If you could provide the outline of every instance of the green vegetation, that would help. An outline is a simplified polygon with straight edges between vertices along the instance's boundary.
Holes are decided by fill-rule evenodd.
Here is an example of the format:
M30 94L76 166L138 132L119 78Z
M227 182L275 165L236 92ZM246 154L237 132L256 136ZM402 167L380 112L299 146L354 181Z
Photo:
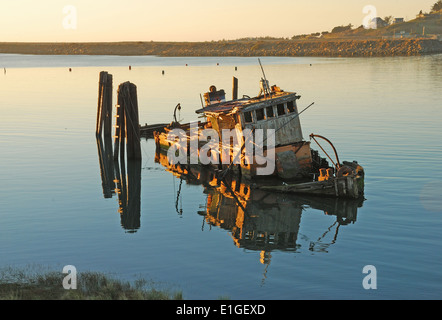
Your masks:
M331 32L332 33L338 33L350 30L352 29L352 25L350 24L346 26L338 26L333 28Z
M433 5L431 9L431 12L436 12L442 10L442 0L440 0L435 3Z
M393 19L393 16L389 15L391 16L385 16L383 19L387 25L390 25L393 21L394 17Z
M78 273L77 278L77 289L73 290L65 290L62 285L63 279L66 275L61 272L49 271L35 271L34 268L28 269L3 268L0 272L0 300L183 300L182 292L170 292L166 290L160 290L153 288L153 284L143 279L137 280L133 283L125 281L118 280L99 272L90 272Z

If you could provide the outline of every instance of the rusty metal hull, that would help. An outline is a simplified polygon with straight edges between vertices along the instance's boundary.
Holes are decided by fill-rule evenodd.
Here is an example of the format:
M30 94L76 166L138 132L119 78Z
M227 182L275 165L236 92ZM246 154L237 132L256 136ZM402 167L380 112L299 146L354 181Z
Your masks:
M328 180L308 182L293 184L288 184L276 186L261 186L257 188L268 191L273 191L287 193L302 194L319 195L332 197L349 198L357 199L362 197L364 193L364 178L361 176L346 176L342 177L332 178Z

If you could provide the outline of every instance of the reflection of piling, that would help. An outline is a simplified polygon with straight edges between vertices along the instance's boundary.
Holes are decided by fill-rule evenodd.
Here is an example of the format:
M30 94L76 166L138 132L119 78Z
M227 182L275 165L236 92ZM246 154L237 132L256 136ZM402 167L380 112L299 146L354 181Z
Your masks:
M105 136L111 136L112 118L112 75L111 75L104 71L100 72L99 84L98 101L96 131L97 136L101 136L103 131Z
M100 170L102 181L103 193L105 198L111 198L115 188L114 175L114 163L112 157L112 144L111 137L105 138L105 142L103 146L102 137L96 137L97 143L98 152L99 156Z
M119 152L123 155L125 148L125 139L126 141L126 150L128 159L141 159L140 131L137 96L137 89L135 85L129 82L125 82L120 85L118 91L118 104L115 140L114 160L117 157Z
M122 218L122 224L125 229L132 229L130 230L138 229L140 226L141 195L141 161L137 160L129 160L127 164L127 179L128 177L127 186L127 210L126 214Z
M118 166L118 162L116 162L115 171L117 178L117 190L119 206L119 211L121 220L121 224L123 228L132 232L140 228L141 194L141 160L127 160L127 172L124 160L121 161L121 166Z

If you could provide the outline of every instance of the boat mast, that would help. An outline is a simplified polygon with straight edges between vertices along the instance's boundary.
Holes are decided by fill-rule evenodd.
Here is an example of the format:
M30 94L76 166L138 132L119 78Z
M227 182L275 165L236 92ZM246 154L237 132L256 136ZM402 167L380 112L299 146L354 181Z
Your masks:
M267 81L263 67L259 58L258 59L263 75L264 79L262 80L261 81L261 89L263 92L264 96L269 95L270 97L270 90L268 81Z

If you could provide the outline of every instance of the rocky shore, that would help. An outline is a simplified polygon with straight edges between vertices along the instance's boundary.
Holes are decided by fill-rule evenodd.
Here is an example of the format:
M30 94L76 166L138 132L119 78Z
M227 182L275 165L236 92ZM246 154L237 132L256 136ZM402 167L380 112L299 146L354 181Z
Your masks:
M305 56L340 57L397 56L420 55L442 53L442 41L430 39L355 40L351 39L337 40L265 40L194 42L125 42L91 43L0 43L0 53L27 54L52 55L121 55L126 56L130 55L181 56Z

